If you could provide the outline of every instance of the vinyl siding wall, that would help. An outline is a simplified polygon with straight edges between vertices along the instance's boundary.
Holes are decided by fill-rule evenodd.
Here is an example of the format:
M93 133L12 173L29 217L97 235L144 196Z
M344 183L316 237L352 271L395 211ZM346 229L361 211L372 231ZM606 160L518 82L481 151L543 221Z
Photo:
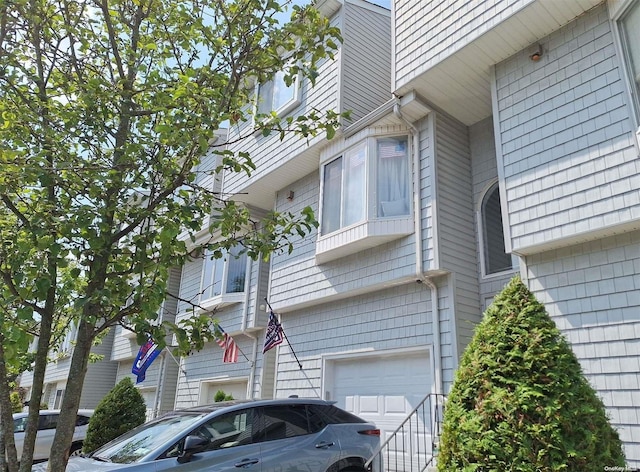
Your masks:
M467 127L446 115L438 112L436 119L437 189L437 250L440 255L440 268L452 273L452 284L457 340L457 351L454 358L456 365L458 357L471 338L475 326L481 319L477 270L477 247L473 209L473 198L471 168L471 159Z
M640 356L640 253L640 232L636 231L562 249L546 252L526 258L526 278L531 289L565 335L579 359L586 376L603 400L613 423L624 442L628 464L633 467L640 467Z
M234 152L242 151L249 153L256 168L250 177L243 173L226 172L224 178L224 191L230 194L241 192L246 185L265 177L276 168L285 165L296 166L295 158L308 149L324 140L324 132L313 138L306 139L289 132L282 141L277 132L265 137L260 133L253 133L253 123L251 120L229 128L229 141L233 143L229 145L228 149ZM333 60L325 60L318 67L318 77L313 87L308 80L302 80L301 97L301 103L287 115L298 116L313 108L320 110L338 110L339 82L339 63L342 52L338 52ZM337 15L332 18L332 25L340 26L340 17ZM239 137L245 137L239 141L235 142ZM313 155L307 158L314 159Z
M398 279L412 277L415 273L415 244L412 236L405 237L320 265L315 263L315 249L317 232L314 231L303 239L294 240L294 251L290 254L277 254L272 257L270 297L271 304L279 310L291 305L319 303L323 300L348 297L355 293L375 290L387 284L397 283ZM311 206L315 214L319 215L318 197L320 191L318 174L314 173L299 181L290 187L295 193L294 202L288 202L281 191L278 197L278 211L291 211L296 214L305 206Z
M322 391L322 355L362 351L378 351L428 345L432 342L432 326L430 292L424 285L413 283L369 294L315 306L303 310L282 314L282 325L292 345L283 342L278 349L278 367L275 397L285 397L295 394L301 396L314 397ZM292 353L292 347L303 367L302 372Z
M499 137L508 207L511 243L514 252L529 253L541 246L551 249L550 242L559 245L586 239L596 232L613 234L621 229L637 226L640 215L640 163L633 139L629 108L606 9L604 5L589 12L541 41L545 53L540 62L532 62L525 53L518 54L496 66L496 89L497 109L494 114L499 123Z
M475 227L478 235L482 231L481 216L481 204L487 190L498 179L496 160L495 141L493 131L493 119L490 117L474 125L469 128L471 158L473 181L473 191L475 214ZM500 292L517 270L516 269L502 273L484 276L480 265L483 249L480 244L480 240L478 236L476 244L477 250L479 287L481 310L484 311L496 293ZM514 267L517 266L515 258L513 258Z
M351 116L349 122L355 122L389 99L391 95L391 78L390 74L391 54L391 19L388 11L376 8L380 12L376 13L370 9L348 2L344 4L343 36L344 40L341 55L341 79L340 83L341 95L341 109L351 111Z
M418 75L448 57L485 33L511 15L529 4L535 3L531 0L481 0L472 2L465 0L448 1L436 0L395 0L395 49L396 62L394 91Z

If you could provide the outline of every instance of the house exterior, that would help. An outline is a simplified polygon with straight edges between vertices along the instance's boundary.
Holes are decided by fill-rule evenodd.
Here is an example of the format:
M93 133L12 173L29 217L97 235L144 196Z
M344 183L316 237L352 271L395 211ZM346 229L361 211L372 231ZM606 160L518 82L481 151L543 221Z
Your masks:
M315 88L301 80L283 89L277 75L270 84L257 85L254 105L261 111L275 109L281 116L302 114L312 108L353 112L331 141L320 135L307 139L253 134L251 121L229 128L229 150L249 152L257 168L250 176L229 173L206 184L250 208L257 217L271 210L295 213L310 205L319 221L319 229L295 241L293 253L274 253L268 262L235 257L234 249L219 260L199 251L172 278L179 297L172 307L176 323L196 314L210 313L240 347L238 363L223 363L223 350L215 343L176 361L167 354L149 368L143 387L153 411L212 402L218 390L237 398L267 398L294 395L325 398L378 424L387 436L427 394L447 394L460 358L484 310L509 279L519 273L567 338L620 435L630 468L640 465L640 0L484 0L457 2L394 0L390 11L362 0L317 0L317 7L341 29L344 41L334 59L321 64ZM128 375L138 346L117 332L111 359L118 362L117 378ZM274 349L262 353L269 304L277 314L288 339ZM213 238L205 222L192 247ZM207 156L201 165L215 167L214 157Z
M117 365L111 362L110 355L115 333L109 332L104 338L102 343L93 347L91 351L94 355L100 356L100 360L92 363L87 371L81 395L79 409L94 409L100 401L115 385ZM41 403L49 409L59 409L66 389L66 384L70 381L69 374L73 345L77 334L77 330L73 325L56 352L51 352L50 356L53 360L47 366L44 379L43 392ZM24 371L20 377L20 387L26 389L25 398L29 399L31 395L31 390L33 383L33 371Z

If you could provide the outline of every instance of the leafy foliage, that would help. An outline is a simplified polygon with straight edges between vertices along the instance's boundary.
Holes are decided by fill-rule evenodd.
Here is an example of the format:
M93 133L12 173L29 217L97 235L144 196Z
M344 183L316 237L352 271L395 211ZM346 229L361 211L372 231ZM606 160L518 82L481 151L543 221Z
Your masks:
M214 402L219 402L231 400L234 400L233 395L229 394L228 394L222 390L218 390L215 395L214 398Z
M86 438L83 445L83 451L87 453L91 452L122 434L145 422L146 416L146 406L142 396L129 377L125 377L101 400L89 422Z
M514 277L488 308L461 360L447 403L438 466L438 471L500 471L538 472L565 471L569 472L602 471L605 466L625 466L619 437L609 423L602 403L584 376L576 357L546 311L518 277Z

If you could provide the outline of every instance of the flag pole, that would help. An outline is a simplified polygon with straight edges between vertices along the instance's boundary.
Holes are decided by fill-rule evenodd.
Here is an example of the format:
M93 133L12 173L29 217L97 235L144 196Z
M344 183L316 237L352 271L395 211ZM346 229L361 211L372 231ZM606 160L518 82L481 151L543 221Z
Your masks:
M298 365L300 370L303 374L311 386L311 387L318 398L322 398L319 394L311 381L304 370L302 364L298 358L296 353L287 336L285 330L280 323L280 329L289 346L292 353ZM264 300L269 308L270 312L273 313L273 310L271 306L266 297L265 296Z

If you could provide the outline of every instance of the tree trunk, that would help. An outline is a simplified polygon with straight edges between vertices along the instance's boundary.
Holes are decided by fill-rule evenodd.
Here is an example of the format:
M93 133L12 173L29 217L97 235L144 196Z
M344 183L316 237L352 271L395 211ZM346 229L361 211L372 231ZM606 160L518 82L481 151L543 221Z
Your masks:
M4 347L5 338L0 331L0 423L1 427L0 436L0 463L0 471L14 472L18 470L18 462L13 429L12 407L10 397L10 389L8 388L7 371L5 362ZM6 451L6 456L3 452Z
M39 411L42 400L43 387L47 363L48 354L52 331L53 313L53 296L48 294L48 299L44 309L41 314L40 330L38 340L33 375L33 380L29 402L28 418L19 469L20 472L30 472L33 461L33 456L39 418Z
M60 415L55 434L48 466L48 472L57 472L65 470L69 457L69 450L72 442L85 376L87 369L89 357L93 343L95 325L86 321L82 318L79 325L77 340L73 351L68 378L74 380L67 383L61 408L64 413Z

